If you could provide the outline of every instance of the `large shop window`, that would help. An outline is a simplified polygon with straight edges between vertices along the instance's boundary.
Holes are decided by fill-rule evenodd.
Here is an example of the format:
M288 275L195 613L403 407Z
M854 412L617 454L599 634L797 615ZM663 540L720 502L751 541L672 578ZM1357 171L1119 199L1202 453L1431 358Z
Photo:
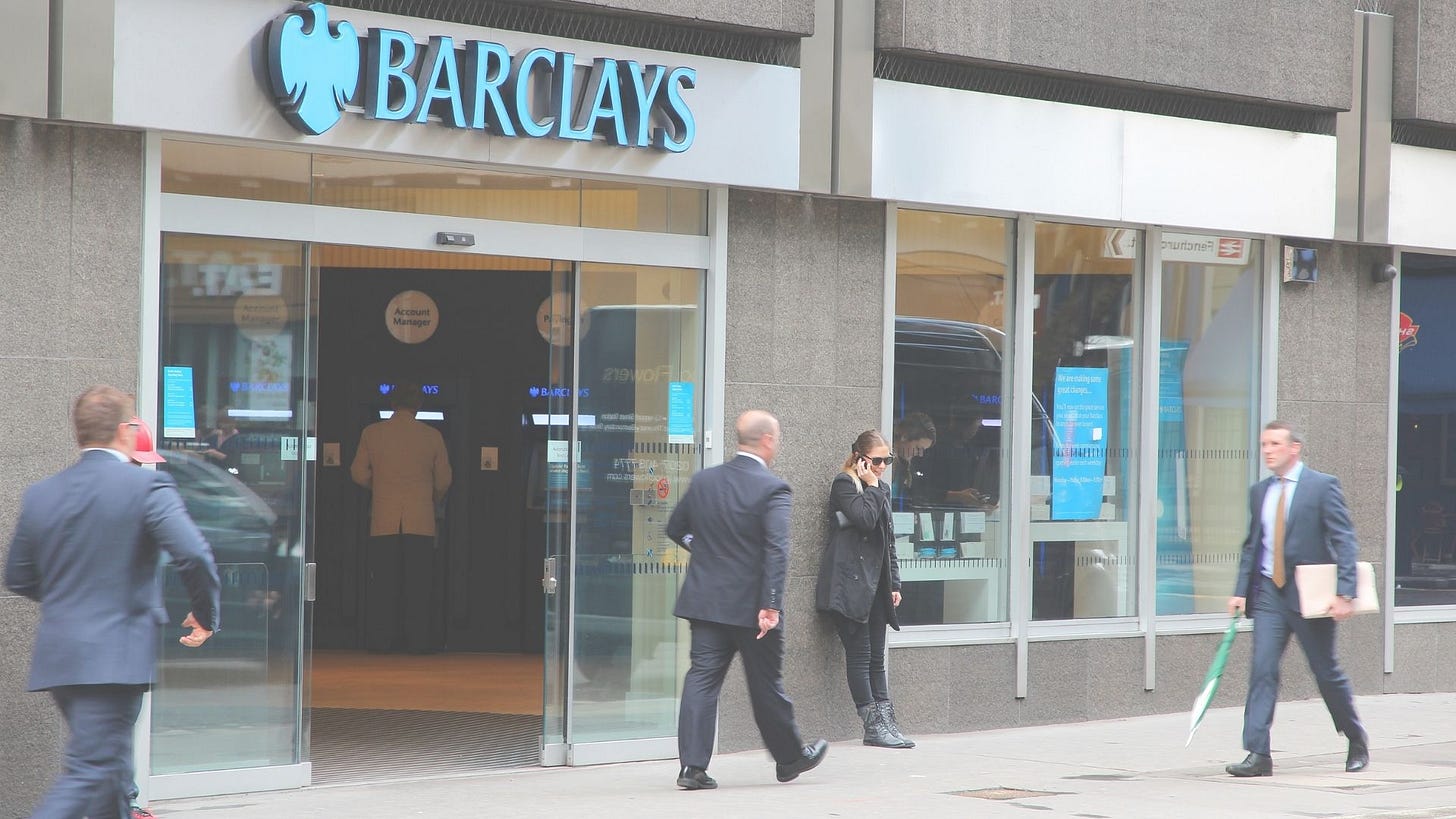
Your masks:
M1223 612L1234 587L1246 522L1248 485L1257 477L1253 443L1258 429L1262 243L1254 239L1162 233L1162 290L1157 412L1157 615Z
M1137 366L1136 288L1140 237L1137 231L1042 222L1035 226L1032 382L1034 407L1029 505L1033 620L1121 617L1136 615L1135 465L1140 437L1136 422Z
M1456 370L1450 363L1456 352L1456 326L1449 318L1456 306L1456 258L1406 253L1401 259L1398 371L1398 425L1396 485L1395 602L1397 606L1456 605Z
M157 684L152 699L151 773L164 774L291 764L299 761L300 594L303 544L302 503L309 464L302 447L307 438L306 361L310 319L310 283L301 243L168 234L163 238L160 419L160 447L167 462L159 467L175 478L187 510L213 548L222 582L223 636L199 654L177 645L175 622L164 625ZM163 567L168 612L186 612L186 592L175 570Z
M898 216L892 449L897 457L891 472L895 528L904 596L898 619L908 625L964 624L1008 620L1008 540L1002 502L1008 459L1002 458L1012 420L1002 409L1009 384L1008 293L1014 254L1014 223L998 218L902 210Z

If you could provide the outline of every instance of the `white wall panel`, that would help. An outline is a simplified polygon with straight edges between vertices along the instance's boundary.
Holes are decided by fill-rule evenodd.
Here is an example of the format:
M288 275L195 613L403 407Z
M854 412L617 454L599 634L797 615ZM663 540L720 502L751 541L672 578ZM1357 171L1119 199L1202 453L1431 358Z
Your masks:
M874 196L903 202L1031 213L1044 215L1322 238L1333 236L1335 205L1335 137L1270 130L876 80Z
M1456 223L1449 204L1456 187L1456 152L1402 145L1391 145L1389 240L1392 245L1433 249L1456 249Z

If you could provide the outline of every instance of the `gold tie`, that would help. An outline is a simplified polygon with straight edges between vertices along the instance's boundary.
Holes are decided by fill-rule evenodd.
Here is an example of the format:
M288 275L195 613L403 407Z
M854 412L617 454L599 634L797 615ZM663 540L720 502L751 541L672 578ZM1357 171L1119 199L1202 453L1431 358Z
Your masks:
M1286 574L1284 552L1285 524L1286 480L1282 477L1278 477L1280 489L1275 513L1273 535L1273 549L1272 580L1275 586L1282 589L1286 582Z

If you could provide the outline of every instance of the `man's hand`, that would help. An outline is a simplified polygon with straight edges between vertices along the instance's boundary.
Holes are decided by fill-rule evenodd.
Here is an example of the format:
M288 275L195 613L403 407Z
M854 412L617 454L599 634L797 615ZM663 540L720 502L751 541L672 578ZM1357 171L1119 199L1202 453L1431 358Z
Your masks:
M900 605L902 597L901 592L897 591L892 591L891 595L892 605L893 607L897 607Z
M758 622L760 629L756 639L760 639L779 624L780 612L774 609L761 609L758 613Z
M1231 597L1228 602L1228 611L1231 617L1245 610L1246 606L1246 597Z
M191 629L190 633L182 636L179 641L182 645L193 648L201 647L214 633L200 626L193 613L189 612L183 622L181 627Z
M1350 618L1354 613L1354 608L1353 601L1343 597L1337 596L1332 599L1328 610L1332 617L1336 621L1342 621Z

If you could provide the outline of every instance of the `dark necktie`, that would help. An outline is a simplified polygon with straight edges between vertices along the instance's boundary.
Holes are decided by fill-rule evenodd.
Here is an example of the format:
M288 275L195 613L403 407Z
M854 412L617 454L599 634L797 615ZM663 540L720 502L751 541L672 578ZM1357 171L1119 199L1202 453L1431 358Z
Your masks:
M1273 548L1272 581L1276 587L1283 588L1286 582L1286 573L1284 549L1286 492L1287 482L1283 477L1278 477L1280 489L1275 513L1273 535Z

